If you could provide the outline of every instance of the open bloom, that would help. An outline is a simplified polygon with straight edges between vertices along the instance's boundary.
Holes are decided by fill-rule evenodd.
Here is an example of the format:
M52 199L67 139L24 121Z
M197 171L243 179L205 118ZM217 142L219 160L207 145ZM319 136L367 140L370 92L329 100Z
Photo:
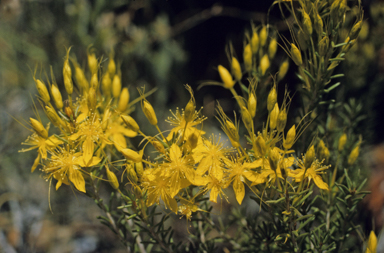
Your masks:
M300 168L293 171L292 172L291 176L293 177L296 182L300 182L303 180L308 178L308 182L309 184L312 179L316 185L321 189L325 190L329 190L328 185L324 182L322 178L319 174L321 174L323 170L327 170L330 166L322 166L322 164L316 160L316 161L312 162L312 164L309 168L305 169L303 160L299 160L298 159L297 164Z

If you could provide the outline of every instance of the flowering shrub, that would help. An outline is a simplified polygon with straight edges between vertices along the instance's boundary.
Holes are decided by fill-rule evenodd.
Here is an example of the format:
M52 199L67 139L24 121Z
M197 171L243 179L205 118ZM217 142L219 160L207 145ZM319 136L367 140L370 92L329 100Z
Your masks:
M34 77L39 96L39 101L50 122L45 126L39 117L30 119L32 135L23 143L32 147L20 151L37 150L37 157L32 167L32 172L38 167L48 182L58 190L63 184L70 186L92 198L105 213L106 217L99 217L100 221L116 233L129 250L147 252L153 247L166 252L181 251L211 252L217 248L228 248L238 251L340 252L352 249L366 240L361 229L355 222L357 204L369 192L363 191L365 181L352 171L357 170L361 139L341 122L334 121L332 128L325 122L335 103L324 98L341 84L332 81L342 75L333 73L339 63L343 61L356 40L362 25L362 11L360 6L348 6L343 0L325 1L300 0L297 4L290 1L274 1L284 13L287 9L292 15L294 22L289 24L292 38L277 42L277 34L271 26L252 27L252 31L245 36L242 63L236 56L232 45L227 46L230 70L221 65L217 67L222 82L208 81L202 85L219 85L218 89L228 89L236 100L238 113L228 115L218 102L216 110L218 120L229 142L222 141L223 137L204 132L202 124L207 119L196 106L192 87L184 85L191 97L182 110L177 109L167 120L171 128L169 132L159 128L157 115L150 102L150 92L139 89L140 96L132 100L129 89L121 84L121 72L111 53L106 65L89 50L88 55L88 70L82 69L68 49L63 68L63 81L68 98L65 103L52 72L48 85L40 78ZM239 213L227 224L212 219L211 204L228 200L228 189L232 189L238 204L242 206L247 190L261 209L257 219L243 219ZM282 61L274 78L272 62L278 50L278 43L297 67L300 83L299 92L294 96L286 89L281 100L278 87L289 70L289 58ZM170 213L186 217L191 238L185 245L175 241L172 230L165 222ZM146 118L156 131L155 135L142 132L140 125L130 114L139 103ZM347 26L345 19L349 8L356 8L355 21L345 39L339 31ZM293 99L302 99L299 119L294 122L289 111ZM99 186L108 182L112 188L109 205L99 195ZM230 223L236 223L241 232L232 237L226 232ZM142 145L136 147L130 140L137 136L142 137ZM145 150L152 145L156 152L151 159ZM166 212L155 212L158 206ZM216 236L208 235L213 231L219 232ZM50 123L57 129L50 132ZM367 251L375 247L370 244Z

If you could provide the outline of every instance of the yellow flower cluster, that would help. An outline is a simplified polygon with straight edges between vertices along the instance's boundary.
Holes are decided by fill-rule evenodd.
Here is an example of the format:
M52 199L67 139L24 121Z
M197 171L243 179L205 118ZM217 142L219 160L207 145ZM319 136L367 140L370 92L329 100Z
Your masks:
M41 164L46 180L56 179L56 190L63 184L72 185L81 192L86 192L86 180L93 180L92 173L96 167L103 168L107 179L114 189L118 190L122 187L130 187L137 199L142 199L148 207L163 200L166 207L190 218L192 213L201 209L190 201L199 195L208 193L210 202L217 202L217 198L227 198L224 190L232 185L237 200L240 205L245 197L245 187L249 187L256 195L260 193L256 186L275 187L281 188L281 184L289 182L295 192L313 181L321 189L328 190L328 186L321 177L322 171L328 168L315 158L314 146L310 147L302 159L297 159L292 154L291 148L304 129L304 124L294 125L285 133L290 96L286 91L282 105L278 105L276 84L270 90L267 101L268 118L260 132L256 132L254 123L257 102L255 81L250 81L248 97L236 96L240 111L241 118L247 131L250 148L246 151L239 134L239 120L232 121L218 104L218 118L233 147L228 149L218 136L206 135L202 128L202 122L206 119L197 108L191 87L186 85L191 98L183 110L177 110L167 120L172 127L166 138L159 128L156 113L144 92L140 91L140 97L131 102L128 88L122 88L120 75L112 56L105 71L100 66L100 62L93 53L88 53L89 72L87 74L70 56L68 51L64 64L63 74L65 87L68 94L68 100L63 102L62 95L53 78L47 87L42 80L35 78L41 102L44 106L46 115L54 126L60 130L59 134L49 135L49 125L45 128L40 119L30 119L33 133L24 144L33 146L23 152L37 147L38 155L31 171ZM132 105L140 100L142 110L151 125L158 131L158 135L150 136L143 133L138 123L129 114L132 110ZM141 135L147 144L139 151L130 143L130 138ZM144 149L148 145L152 145L158 152L154 160L145 159ZM72 83L72 70L70 59L75 70L76 89ZM119 181L115 174L124 172L126 176ZM79 91L79 95L73 101L72 96L75 90Z

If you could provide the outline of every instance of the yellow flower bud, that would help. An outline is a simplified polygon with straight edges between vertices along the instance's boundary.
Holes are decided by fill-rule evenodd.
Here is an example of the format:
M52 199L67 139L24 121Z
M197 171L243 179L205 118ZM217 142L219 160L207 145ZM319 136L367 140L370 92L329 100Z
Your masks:
M303 14L303 27L305 32L309 35L311 35L313 31L312 23L309 15L304 11L302 12Z
M107 97L109 97L111 94L111 86L112 82L109 74L107 73L105 73L102 78L102 88L101 86L103 94Z
M324 146L321 150L320 148L319 154L319 158L321 161L325 160L323 161L328 162L328 159L330 155L330 152L328 148Z
M63 102L60 90L58 88L54 83L51 87L51 92L53 100L56 106L59 110L63 108Z
M184 118L186 122L189 122L193 120L195 113L195 100L193 96L193 92L192 88L188 85L185 85L186 89L190 92L191 97L185 108L184 113Z
M127 115L122 115L121 117L124 123L127 125L128 129L133 130L131 131L138 132L140 130L139 125L137 123L131 116Z
M251 93L248 99L247 104L248 110L252 118L254 118L256 113L257 105L257 100L256 96L252 93Z
M31 118L30 117L30 122L32 127L35 131L37 134L46 139L47 137L48 139L48 132L44 127L41 122L35 119Z
M264 156L266 151L266 144L264 138L262 136L258 136L255 141L253 148L255 152L256 156Z
M286 124L287 119L287 115L285 107L284 109L280 111L277 119L277 126L276 124L277 129L279 132L283 132L284 129Z
M122 92L121 92L118 104L117 109L119 112L123 112L127 109L129 101L130 96L129 93L128 88L123 88Z
M63 124L62 120L60 118L57 114L55 110L52 108L48 106L45 106L45 111L48 118L53 124L54 126L59 127Z
M326 36L322 38L319 43L319 54L320 56L324 56L326 55L328 50L329 40L328 36Z
M218 68L219 74L224 84L224 88L231 89L234 85L235 84L234 80L233 80L231 75L227 69L221 65L219 65Z
M192 134L188 136L188 140L187 141L191 150L195 149L197 146L199 137L197 133L196 132L192 133Z
M278 168L278 164L280 159L280 156L277 148L275 148L277 147L273 148L270 152L268 156L269 163L272 170L274 171Z
M72 111L71 107L67 106L64 108L64 111L69 119L73 120L75 115L74 114L73 109Z
M296 129L294 124L289 130L287 133L286 138L284 140L283 145L285 149L290 149L293 145L295 141L296 135Z
M141 162L137 163L134 164L134 165L137 176L140 177L142 176L144 171L143 167L143 163Z
M271 111L274 107L277 101L277 94L276 87L274 84L274 86L271 90L268 96L267 101L267 107L268 111Z
M270 127L271 129L275 129L277 125L277 121L279 114L279 110L278 103L275 103L275 105L273 109L270 113Z
M90 87L92 87L96 90L98 90L99 85L97 73L94 73L91 78L90 85Z
M259 37L260 41L260 45L263 46L266 44L267 38L267 27L265 26L264 25L260 32Z
M87 100L88 104L88 107L89 109L94 111L96 108L97 103L96 92L94 88L92 87L91 87L88 92Z
M259 48L259 37L256 31L254 31L252 35L251 41L250 45L251 43L251 50L253 54L256 54L258 52Z
M301 66L303 64L302 59L301 53L299 49L297 48L295 44L291 43L291 47L290 51L292 60L294 61L296 65Z
M114 98L118 98L120 95L121 90L122 86L120 78L117 74L113 77L112 86L112 94Z
M377 238L373 230L372 232L371 230L367 244L367 248L365 252L366 253L376 253L377 251Z
M270 42L269 44L268 51L268 55L270 59L273 59L277 51L277 41L274 37Z
M109 119L111 115L111 113L109 109L109 108L105 110L102 121L102 129L105 131L107 128L109 123Z
M361 30L359 34L359 38L360 40L364 40L367 39L367 38L369 34L369 25L367 21L364 21L361 27Z
M270 65L270 61L269 60L268 55L264 55L261 60L260 63L261 74L264 75L265 75L266 72Z
M98 67L98 62L96 57L94 53L89 53L88 51L88 63L89 69L92 75L97 73Z
M251 72L252 70L252 54L251 45L249 44L247 44L244 49L243 56L245 68L247 72Z
M252 132L253 124L252 116L251 115L245 106L242 106L241 111L242 119L245 126L249 132Z
M147 119L149 120L150 124L155 125L153 126L157 125L157 118L154 110L152 106L148 101L144 100L142 103L142 109Z
M347 137L346 133L343 133L340 137L338 141L338 151L341 152L344 148L347 141Z
M235 57L232 57L231 67L231 71L233 75L234 76L236 81L240 81L242 78L242 74L241 67L238 61Z
M48 104L50 101L50 96L48 91L47 88L43 82L38 79L35 80L36 86L40 96L44 102Z
M280 66L277 78L278 81L280 81L284 78L288 71L289 67L289 62L287 58Z
M75 65L75 77L76 81L80 88L88 92L89 86L88 80L87 80L83 71L79 66Z
M350 165L354 164L357 159L359 155L359 145L357 145L351 152L348 158L348 164Z
M111 53L108 65L108 70L109 76L114 76L116 72L116 65L112 55Z
M239 135L237 129L233 123L231 121L227 120L226 119L224 129L225 127L225 132L229 138L231 142L234 147L238 147L240 146L239 139Z
M363 23L361 20L355 24L352 28L350 32L350 35L349 36L351 40L356 39L358 36L362 27L362 23Z
M131 149L125 148L127 149L121 149L120 153L121 152L124 155L126 159L132 161L136 163L141 162L143 154L142 149L139 154Z
M304 164L305 168L310 168L315 158L315 150L313 144L308 150L305 155L305 157Z
M163 154L165 154L165 150L164 146L161 142L157 141L152 141L151 143L155 149L159 152Z
M318 35L318 36L322 36L323 32L323 22L321 16L316 12L314 16L314 23L315 29Z
M109 169L106 165L105 169L106 167L106 172L108 180L110 184L115 190L119 188L119 183L117 178L115 174L109 170Z
M138 178L135 170L133 166L128 166L127 169L127 176L130 181L135 184L137 184L138 180Z
M299 30L297 36L298 43L300 46L301 50L306 51L308 47L307 44L307 40L308 42L309 38L307 34L301 30Z
M63 76L65 88L69 96L70 95L74 92L73 91L72 73L69 63L69 49L67 52L66 58L64 62L63 71Z

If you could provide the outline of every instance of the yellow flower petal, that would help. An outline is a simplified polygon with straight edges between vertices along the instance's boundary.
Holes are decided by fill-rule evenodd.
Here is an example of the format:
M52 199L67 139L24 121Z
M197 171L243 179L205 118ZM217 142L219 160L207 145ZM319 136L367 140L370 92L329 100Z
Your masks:
M88 164L92 158L93 156L94 148L94 144L91 138L87 137L84 142L82 146L83 150L83 157L85 164Z
M76 168L74 168L70 170L69 175L69 180L73 183L77 190L78 190L85 193L86 192L85 187L85 181L81 172Z
M233 187L236 197L236 199L241 206L241 204L244 198L245 194L245 188L243 182L238 178L240 177L236 177L234 181L233 182Z

